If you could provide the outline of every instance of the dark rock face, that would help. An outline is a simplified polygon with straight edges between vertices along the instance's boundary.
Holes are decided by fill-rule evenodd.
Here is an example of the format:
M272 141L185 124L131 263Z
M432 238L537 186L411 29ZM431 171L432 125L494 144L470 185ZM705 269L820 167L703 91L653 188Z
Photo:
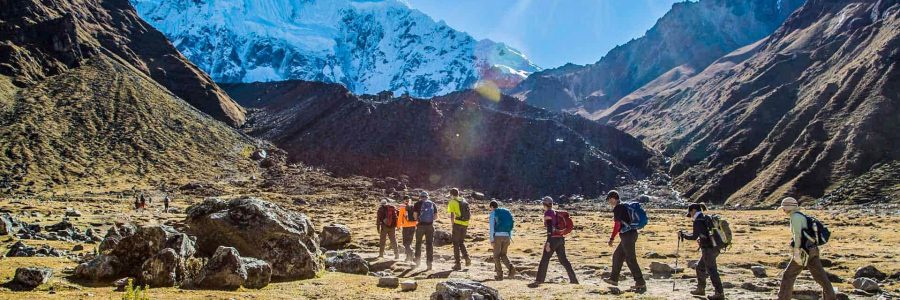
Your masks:
M242 257L242 262L247 272L247 278L242 285L246 288L259 289L266 286L270 283L272 275L272 267L266 262L258 259L246 257Z
M234 126L243 125L245 112L205 74L181 55L163 35L141 19L127 1L78 1L62 0L50 1L12 0L4 2L5 9L0 14L0 19L5 25L0 28L0 67L0 74L12 77L17 85L27 86L46 78L80 66L88 59L109 54L120 57L190 104L218 119Z
M310 220L305 215L288 210L274 204L256 198L243 198L229 201L209 199L188 209L188 232L197 236L197 251L202 255L210 255L220 246L234 247L244 255L264 260L272 266L272 277L283 279L301 279L312 278L323 267L319 257L319 239Z
M195 281L197 287L213 289L236 289L240 287L247 278L247 271L242 262L239 252L234 248L220 246L202 269Z
M261 109L253 117L249 130L250 134L267 139L288 152L288 160L321 166L339 175L359 174L378 178L408 176L411 185L428 187L461 186L485 192L488 197L538 197L549 194L579 194L596 196L614 187L648 175L654 155L636 139L613 128L575 116L553 113L535 108L509 97L490 100L476 91L457 92L426 101L408 98L401 98L385 102L370 101L354 96L340 86L298 81L287 82L224 85L231 95L243 104Z
M436 286L436 290L430 297L431 300L446 300L469 299L502 300L502 298L497 290L474 281L462 279L454 279L439 283Z
M137 227L134 234L123 237L121 240L108 254L117 258L122 264L123 275L138 277L141 273L141 268L145 261L158 254L164 248L169 235L174 235L175 231L170 227L163 225Z
M144 262L141 268L140 278L142 283L149 285L151 287L170 287L175 285L178 281L178 274L183 268L183 258L176 253L176 251L170 248L165 248L157 254Z
M801 201L822 197L831 189L879 166L900 160L900 118L896 118L900 105L900 95L896 87L900 79L897 64L900 59L900 4L893 1L809 1L794 13L768 38L723 57L699 74L663 86L649 87L640 101L609 114L605 119L672 157L670 168L674 185L685 197L698 201L718 203L773 205L786 196L799 197ZM872 182L884 182L881 175L873 175ZM891 185L880 183L869 188L882 189ZM822 24L835 24L826 30Z
M331 225L324 226L320 238L320 245L325 248L333 250L336 249L340 249L351 242L352 234L350 229L346 225L340 224L329 224Z
M116 257L108 255L101 255L87 262L79 264L76 268L75 272L76 276L96 281L113 278L120 273L119 269L122 269L122 264Z
M334 271L338 272L354 274L359 274L366 275L369 271L369 263L356 253L347 251L329 251L324 255L326 256L325 261L326 267Z
M854 274L854 278L860 278L864 277L866 278L870 278L881 281L887 279L887 274L879 270L874 266L870 265L869 265L858 268Z
M21 267L16 269L12 284L28 289L32 289L37 286L48 282L54 272L51 268L35 267Z
M723 55L771 34L805 0L767 1L726 1L702 0L701 1L676 3L644 36L612 49L596 63L583 66L571 64L534 73L508 93L533 105L554 110L566 110L583 109L589 113L608 107L630 93L676 67L680 67L690 73L698 72Z

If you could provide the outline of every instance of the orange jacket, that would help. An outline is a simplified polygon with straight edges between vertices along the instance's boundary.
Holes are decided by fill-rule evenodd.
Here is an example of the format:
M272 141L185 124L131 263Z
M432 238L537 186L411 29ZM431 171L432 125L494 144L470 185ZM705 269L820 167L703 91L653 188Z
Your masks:
M397 227L401 228L414 227L417 225L417 221L409 221L407 218L407 206L405 205L401 205L398 211L398 216Z

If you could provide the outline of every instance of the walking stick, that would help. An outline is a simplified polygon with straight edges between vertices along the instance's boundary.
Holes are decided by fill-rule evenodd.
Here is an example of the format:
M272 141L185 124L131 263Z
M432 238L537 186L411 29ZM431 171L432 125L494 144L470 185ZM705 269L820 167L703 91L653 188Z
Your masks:
M678 261L680 249L680 245L682 238L680 231L679 231L675 257L675 273L677 274L678 265ZM676 280L673 276L672 292L676 291Z

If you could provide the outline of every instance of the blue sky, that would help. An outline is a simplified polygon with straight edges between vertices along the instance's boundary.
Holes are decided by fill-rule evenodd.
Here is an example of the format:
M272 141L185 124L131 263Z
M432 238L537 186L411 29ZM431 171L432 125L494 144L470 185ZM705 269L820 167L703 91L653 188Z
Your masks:
M569 62L580 64L594 63L615 46L641 36L662 16L668 11L672 4L684 0L405 0L414 8L424 12L436 20L442 20L455 29L467 32L477 39L487 38L507 44L522 51L535 63L544 68L556 67Z

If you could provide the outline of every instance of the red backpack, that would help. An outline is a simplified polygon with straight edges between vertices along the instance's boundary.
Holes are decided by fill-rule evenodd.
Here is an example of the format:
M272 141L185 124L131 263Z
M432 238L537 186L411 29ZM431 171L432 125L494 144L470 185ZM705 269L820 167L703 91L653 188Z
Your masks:
M383 225L387 226L388 227L395 227L397 223L398 215L397 209L392 205L386 205L385 208L385 217L382 221Z
M554 236L564 236L570 233L574 228L574 224L567 211L555 211L555 223L553 233Z

